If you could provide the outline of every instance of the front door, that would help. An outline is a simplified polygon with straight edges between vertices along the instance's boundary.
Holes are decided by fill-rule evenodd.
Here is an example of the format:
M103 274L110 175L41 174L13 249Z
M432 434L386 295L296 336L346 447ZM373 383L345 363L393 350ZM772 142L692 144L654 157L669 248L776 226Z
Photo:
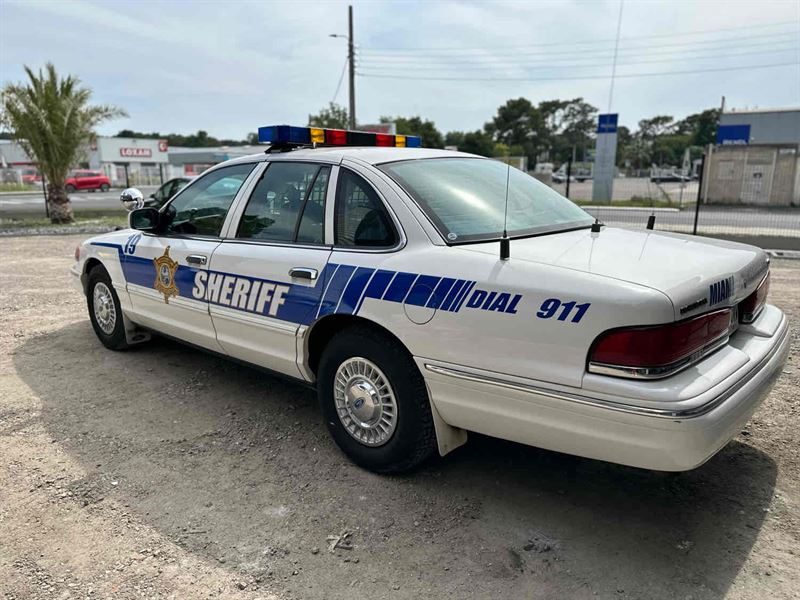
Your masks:
M189 186L161 211L170 223L161 235L143 234L126 246L123 267L132 304L131 318L138 324L209 349L220 351L209 313L208 303L202 291L198 291L197 284L207 274L212 254L219 245L221 230L233 200L255 165L251 163L233 165L211 171Z
M295 377L302 376L297 366L297 338L300 328L316 320L320 299L327 281L327 263L332 249L325 242L325 208L331 169L328 165L290 161L275 161L267 165L235 224L212 256L210 269L204 281L206 296L219 343L228 355Z

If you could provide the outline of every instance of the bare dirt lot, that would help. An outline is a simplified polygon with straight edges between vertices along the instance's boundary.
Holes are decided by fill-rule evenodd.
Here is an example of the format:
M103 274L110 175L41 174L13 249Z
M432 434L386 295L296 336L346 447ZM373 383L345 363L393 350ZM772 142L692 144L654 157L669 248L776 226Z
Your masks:
M800 596L800 344L795 327L792 355L776 388L741 435L702 468L684 474L665 475L557 454L474 435L466 446L406 477L379 477L353 466L329 440L313 391L161 339L126 353L109 352L96 340L88 321L83 297L69 286L68 273L76 236L0 239L0 591L4 598L416 598L796 598ZM800 324L800 263L774 261L771 300ZM328 552L328 537L351 531L352 548Z

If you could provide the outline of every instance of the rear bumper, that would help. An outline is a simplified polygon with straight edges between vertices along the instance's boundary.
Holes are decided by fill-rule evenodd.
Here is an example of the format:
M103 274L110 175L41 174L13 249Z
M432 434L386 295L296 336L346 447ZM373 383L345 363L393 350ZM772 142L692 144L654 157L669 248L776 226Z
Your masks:
M556 451L638 467L666 471L681 471L693 469L708 460L739 432L768 393L781 372L789 351L789 326L786 318L780 313L780 321L770 336L741 334L730 351L737 353L742 364L732 373L695 397L677 394L674 401L637 401L628 394L619 397L578 389L552 388L518 378L493 375L462 367L419 358L417 362L427 381L435 407L448 424L468 430ZM642 397L647 397L647 383L641 383ZM638 384L625 383L630 391Z

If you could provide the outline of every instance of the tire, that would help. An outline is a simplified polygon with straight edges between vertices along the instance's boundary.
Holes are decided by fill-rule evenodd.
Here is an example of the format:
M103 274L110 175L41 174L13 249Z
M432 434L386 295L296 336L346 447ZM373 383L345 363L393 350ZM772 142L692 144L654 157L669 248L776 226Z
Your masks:
M100 186L100 191L105 192L107 192L110 188L109 184L105 184L105 183Z
M65 191L69 194L75 193L76 189L72 184L69 184L65 186Z
M370 328L359 326L341 331L328 343L321 356L318 372L318 395L324 419L334 440L342 451L359 466L378 473L397 473L411 470L431 456L437 445L428 395L423 378L409 353L389 336ZM359 393L371 399L370 392L376 389L368 381L379 381L383 377L394 400L394 407L384 404L380 410L379 421L385 416L394 426L371 429L360 427L351 416L355 410L375 408L370 400L359 400ZM345 386L349 390L356 390L356 394L339 394L340 404L337 410L335 384L341 367L342 379L353 383ZM372 436L371 440L357 439L357 435ZM366 374L358 368L368 363ZM358 433L348 432L347 423ZM369 418L376 418L374 410Z
M129 347L126 338L122 312L118 297L107 272L102 266L95 266L89 273L87 284L87 304L91 323L97 337L105 347L114 350L123 350ZM105 307L99 306L96 312L95 305L99 302L105 302Z

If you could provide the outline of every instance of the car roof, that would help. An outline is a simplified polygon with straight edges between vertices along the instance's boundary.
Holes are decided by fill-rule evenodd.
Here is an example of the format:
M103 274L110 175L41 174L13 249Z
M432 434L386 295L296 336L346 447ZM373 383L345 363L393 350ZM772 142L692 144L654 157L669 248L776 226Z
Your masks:
M434 158L458 157L485 158L472 154L447 150L420 148L353 147L321 147L317 148L302 148L280 153L268 153L251 155L234 159L229 163L253 161L253 159L266 160L278 158L282 160L299 160L317 158L323 158L328 162L339 162L344 158L354 158L375 165L383 163L405 160L414 160Z

